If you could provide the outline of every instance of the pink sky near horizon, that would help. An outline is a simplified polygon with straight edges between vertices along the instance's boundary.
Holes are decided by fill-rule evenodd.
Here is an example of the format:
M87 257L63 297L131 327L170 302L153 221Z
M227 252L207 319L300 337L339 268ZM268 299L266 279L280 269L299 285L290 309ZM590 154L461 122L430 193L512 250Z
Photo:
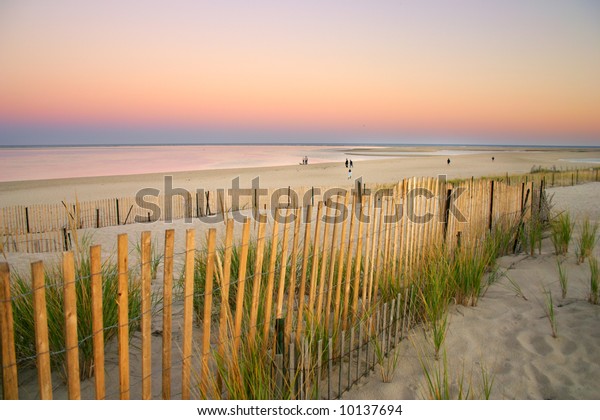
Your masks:
M401 1L296 2L263 0L252 2L230 1L215 2L199 1L151 2L115 1L92 2L70 1L37 2L24 0L3 2L0 6L0 121L15 123L181 125L287 129L310 128L372 132L499 133L600 136L600 5L591 1Z

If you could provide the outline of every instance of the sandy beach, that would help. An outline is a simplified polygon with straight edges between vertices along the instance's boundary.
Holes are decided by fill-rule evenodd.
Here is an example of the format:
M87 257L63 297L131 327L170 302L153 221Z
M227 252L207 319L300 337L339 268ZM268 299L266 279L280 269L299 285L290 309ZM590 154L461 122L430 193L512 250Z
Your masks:
M396 182L401 179L410 177L447 175L448 179L477 177L487 175L526 174L535 166L563 168L581 168L600 165L576 161L585 159L600 161L600 149L557 149L466 147L431 147L387 148L349 148L339 154L339 162L255 168L224 169L131 175L26 181L0 182L0 202L2 206L58 203L62 200L73 201L77 198L81 201L107 198L135 196L136 192L145 187L164 189L164 175L173 175L173 186L191 191L200 188L211 190L219 188L231 188L232 180L238 176L242 188L250 187L253 178L258 177L262 188L297 186L350 186L358 178L362 178L363 182L371 185ZM378 160L354 160L352 180L348 180L347 171L344 165L345 158L377 154ZM418 153L440 153L435 155L423 155ZM449 154L462 152L475 152L466 154ZM449 157L452 164L446 164Z
M498 261L501 278L489 287L476 307L451 306L445 347L449 377L455 392L461 376L465 384L472 383L474 397L479 398L482 388L482 368L493 380L491 399L548 399L569 400L600 399L600 388L596 385L600 371L600 306L588 303L590 270L587 262L578 265L575 258L576 243L579 233L577 229L567 255L560 258L567 271L569 283L567 297L562 299L553 245L547 234L543 241L542 254L532 257L522 254L505 256ZM392 383L383 383L378 372L345 395L346 399L413 399L428 398L426 380L420 360L438 367L441 362L433 362L432 347L423 330L417 327L399 347L399 362ZM553 195L554 211L569 211L579 224L585 217L600 223L600 182L576 186L548 189L548 193ZM550 324L544 309L546 295L543 288L551 291L554 300L559 337L553 338ZM522 294L516 292L511 281L520 286ZM600 249L596 246L594 255L600 258Z
M493 377L492 399L600 399L597 379L600 374L600 307L586 302L589 291L589 266L575 263L575 240L564 262L569 274L569 292L565 299L560 298L556 260L550 239L545 237L541 256L529 257L523 254L503 257L499 261L500 278L490 286L476 307L452 306L445 348L452 381L462 376L473 384L474 394L478 392L482 368ZM484 150L476 154L453 155L451 165L446 164L446 156L410 156L355 163L354 176L372 184L396 182L404 177L445 174L450 178L464 178L473 176L527 173L533 166L556 167L590 167L589 163L575 163L568 160L600 158L600 150L504 151ZM54 202L76 197L81 200L132 195L143 186L161 187L163 173L117 177L99 177L64 180L33 181L0 183L2 205ZM339 163L260 168L230 169L173 173L175 186L186 188L213 188L230 186L231 180L239 175L242 186L258 175L264 187L292 185L345 185L354 181L348 181L342 158ZM432 361L431 348L422 329L416 328L399 347L400 360L392 383L382 383L378 371L343 396L348 399L417 399L426 397L425 380L419 359ZM552 189L554 211L568 210L579 223L586 217L600 222L600 182ZM128 233L133 247L142 231L150 229L160 242L166 226L161 223L109 227L93 230L93 242L102 245L104 256L114 255L117 234ZM8 261L14 269L27 271L29 263L39 259L58 261L59 254L8 253ZM549 323L544 312L544 287L551 290L555 298L559 332L557 338L552 337ZM185 228L197 228L197 238L202 238L207 226L196 219L192 225L177 221L167 227L176 229L176 253L182 251ZM29 380L33 385L24 387L24 398L36 398L35 381L33 375ZM118 379L113 361L107 380L116 387ZM55 398L65 398L65 385L56 385ZM132 377L139 377L138 361L132 361ZM91 380L83 383L84 392L91 393L94 387ZM515 294L511 281L520 285L523 296ZM153 395L160 396L159 384L154 383ZM158 352L161 339L155 338ZM220 236L224 227L221 223L218 227ZM159 357L154 360L158 372ZM594 255L600 256L597 246Z

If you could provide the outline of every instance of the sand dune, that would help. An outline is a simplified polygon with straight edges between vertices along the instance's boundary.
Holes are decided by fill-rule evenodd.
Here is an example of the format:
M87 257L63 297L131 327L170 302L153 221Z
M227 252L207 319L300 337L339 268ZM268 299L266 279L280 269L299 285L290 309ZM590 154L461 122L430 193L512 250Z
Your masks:
M491 395L492 399L600 399L600 388L596 385L600 373L600 306L588 302L590 270L587 263L577 264L575 255L576 243L572 242L563 266L567 269L569 282L567 297L562 299L553 245L548 237L543 240L542 254L531 257L523 254L503 257L499 261L499 271L505 275L488 288L476 307L453 306L450 313L448 333L445 346L450 377L455 384L462 375L466 383L471 379L476 397L481 390L481 368L485 369L494 380ZM383 383L378 373L343 396L348 399L414 399L427 397L426 383L419 359L432 364L432 348L421 329L415 329L399 347L400 361L392 383ZM600 182L572 187L549 189L554 195L555 210L567 210L581 219L583 214L590 215L591 220L600 220ZM552 292L558 328L558 338L553 338L549 321L545 314L545 296L544 287ZM520 286L523 295L518 294L509 279ZM600 253L597 246L594 253L598 259Z

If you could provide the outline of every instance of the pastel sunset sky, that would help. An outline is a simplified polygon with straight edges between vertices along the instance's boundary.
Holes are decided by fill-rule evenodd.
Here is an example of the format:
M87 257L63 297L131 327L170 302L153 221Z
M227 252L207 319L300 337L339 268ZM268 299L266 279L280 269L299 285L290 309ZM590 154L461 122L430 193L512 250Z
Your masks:
M0 2L0 145L43 144L234 142L413 143L425 142L600 145L600 0L345 0L159 1L5 0Z

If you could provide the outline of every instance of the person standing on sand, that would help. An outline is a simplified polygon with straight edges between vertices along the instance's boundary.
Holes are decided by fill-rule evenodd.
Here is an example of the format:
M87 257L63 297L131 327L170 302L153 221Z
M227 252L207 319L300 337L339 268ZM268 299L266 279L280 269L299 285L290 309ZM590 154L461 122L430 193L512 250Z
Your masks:
M349 162L347 158L346 157L345 166L347 169L349 165Z
M352 169L349 169L348 172L348 179L351 179L352 177Z
M352 168L353 168L353 163L351 159L349 162L349 167Z
M447 162L447 164L450 165L451 161L448 157Z
M495 158L493 155L491 159L492 161L493 163L495 159Z

